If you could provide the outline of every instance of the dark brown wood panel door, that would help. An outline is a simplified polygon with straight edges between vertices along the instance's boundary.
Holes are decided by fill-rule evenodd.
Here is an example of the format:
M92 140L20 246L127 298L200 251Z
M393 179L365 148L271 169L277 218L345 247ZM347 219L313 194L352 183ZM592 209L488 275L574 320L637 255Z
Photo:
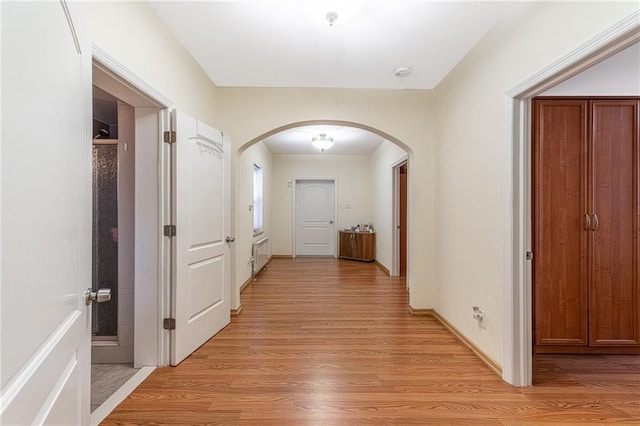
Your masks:
M587 116L588 100L535 100L534 105L533 187L534 229L534 301L535 345L587 346L588 342L588 302L587 225L585 216L589 202L586 186L588 169L587 154Z
M399 224L400 228L399 237L399 276L406 276L407 241L407 185L408 171L407 164L400 167L399 174Z
M592 266L590 294L590 346L636 345L640 343L639 329L640 325L638 283L638 268L640 263L639 214L639 183L640 179L638 129L639 102L632 100L592 100L592 119L593 209L592 213L593 235Z

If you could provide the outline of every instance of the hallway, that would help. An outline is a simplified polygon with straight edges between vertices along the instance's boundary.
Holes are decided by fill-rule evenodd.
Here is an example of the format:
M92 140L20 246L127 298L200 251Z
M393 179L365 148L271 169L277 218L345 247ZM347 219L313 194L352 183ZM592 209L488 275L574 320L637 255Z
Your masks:
M638 424L640 420L640 364L635 357L627 357L610 375L597 370L596 384L583 372L575 377L547 358L543 364L545 371L533 388L514 388L504 382L433 318L410 316L407 309L407 297L403 279L389 277L374 264L324 258L276 258L242 294L242 312L223 330L177 367L158 369L105 420L104 425L127 424L350 424L526 424L546 422L575 423L614 421Z

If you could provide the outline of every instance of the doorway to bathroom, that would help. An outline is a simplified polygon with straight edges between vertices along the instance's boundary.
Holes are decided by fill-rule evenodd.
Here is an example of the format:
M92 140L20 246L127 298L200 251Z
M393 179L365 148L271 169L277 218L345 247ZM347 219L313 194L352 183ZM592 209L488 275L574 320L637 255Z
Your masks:
M164 142L164 129L168 128L168 109L172 102L146 84L105 52L93 46L92 98L86 100L93 103L93 126L87 143L91 143L93 156L91 165L93 176L92 193L84 194L92 199L92 263L92 286L97 295L97 302L92 305L91 422L97 424L158 366L168 364L169 332L163 329L163 318L169 316L168 278L170 274L170 240L163 236L161 224L169 222L169 182L168 177L170 144ZM111 299L100 296L111 291Z
M93 85L92 201L92 291L110 292L110 299L94 305L92 312L92 411L99 406L138 371L134 367L134 299L135 281L134 277L135 193L135 116L134 107Z

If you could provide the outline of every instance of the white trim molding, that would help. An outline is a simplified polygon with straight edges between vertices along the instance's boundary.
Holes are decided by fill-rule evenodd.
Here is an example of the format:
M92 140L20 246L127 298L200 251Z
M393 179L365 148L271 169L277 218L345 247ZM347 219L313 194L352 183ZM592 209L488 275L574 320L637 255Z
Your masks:
M101 65L104 70L134 90L147 97L162 108L173 108L174 105L172 101L118 61L97 45L92 44L92 57L95 63Z
M515 386L530 386L532 382L532 365L533 359L532 336L533 325L532 310L532 274L531 261L526 260L526 252L531 250L531 151L530 107L532 98L567 79L604 60L640 40L640 11L636 11L626 18L533 76L506 92L506 147L507 155L505 187L505 212L508 220L505 236L505 256L503 306L504 329L503 350L503 380Z

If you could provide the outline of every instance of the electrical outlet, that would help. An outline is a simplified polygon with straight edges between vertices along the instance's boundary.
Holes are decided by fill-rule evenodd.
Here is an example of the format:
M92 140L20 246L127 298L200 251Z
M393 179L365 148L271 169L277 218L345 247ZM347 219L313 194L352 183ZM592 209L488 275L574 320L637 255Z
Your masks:
M486 328L485 322L484 321L486 314L481 308L477 306L473 306L472 308L473 312L473 318L477 320L478 324L481 328Z

